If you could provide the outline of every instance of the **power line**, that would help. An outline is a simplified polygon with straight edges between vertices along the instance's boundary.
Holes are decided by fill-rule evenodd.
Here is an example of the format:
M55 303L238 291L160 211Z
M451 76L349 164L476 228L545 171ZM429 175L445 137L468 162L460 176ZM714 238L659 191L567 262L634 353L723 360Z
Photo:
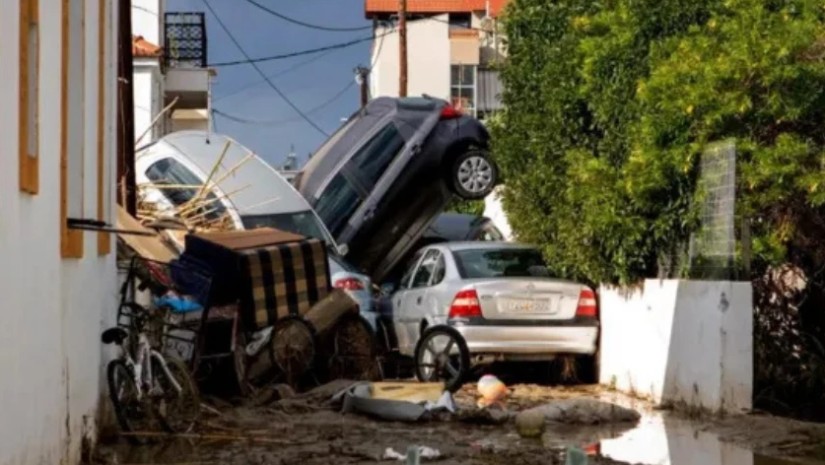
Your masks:
M346 42L338 43L327 46L310 49L282 54L265 57L255 58L249 58L247 54L247 59L213 63L209 64L210 67L223 67L232 66L250 63L256 63L290 58L345 48L361 43L373 40L375 37L371 35Z
M219 109L213 109L213 113L235 122L243 124L266 126L276 126L302 120L299 118L290 118L275 120L254 120L226 113ZM309 110L306 111L307 114L312 114L326 107L336 101L356 84L353 80L342 89L325 101ZM379 40L376 50L375 61L371 62L368 71L371 71L377 64L378 59L383 48L384 40L383 35L376 38ZM274 75L270 75L271 78L279 74L284 74L295 69L300 65L305 64L329 53L328 52L312 59L301 63L295 67L283 71ZM246 89L240 89L241 92Z
M317 30L335 32L347 32L367 30L371 29L373 26L349 27L331 27L313 24L294 19L275 11L268 7L261 4L254 0L244 0L248 3L264 11L285 21L308 28Z
M257 63L291 58L318 53L346 48L365 42L371 41L396 32L395 28L378 34L363 37L348 41L310 49L263 57L229 61L224 62L210 63L209 67L224 67L240 65L250 63ZM427 17L420 19L411 19L410 22L425 21L434 21L449 24L449 20L444 20L434 17ZM462 29L485 32L483 29L470 27L458 26L452 26Z
M228 119L240 123L245 124L265 126L276 126L302 120L300 118L287 118L275 120L254 120L226 113L218 109L213 109L215 113ZM352 81L328 99L311 109L306 111L307 114L312 114L323 109L337 100L344 95L356 84Z
M226 25L217 14L210 4L208 0L203 0L205 5L215 18L219 25L225 32L241 53L249 62L249 63L268 84L289 106L309 124L327 138L329 134L313 121L292 102L272 81L249 56L234 36Z
M329 50L319 54L301 62L300 62L289 68L269 75L269 77L273 79L295 71L324 57L332 53L335 50ZM214 99L213 102L214 102L242 93L263 83L265 83L265 81L261 79L243 86L235 89Z

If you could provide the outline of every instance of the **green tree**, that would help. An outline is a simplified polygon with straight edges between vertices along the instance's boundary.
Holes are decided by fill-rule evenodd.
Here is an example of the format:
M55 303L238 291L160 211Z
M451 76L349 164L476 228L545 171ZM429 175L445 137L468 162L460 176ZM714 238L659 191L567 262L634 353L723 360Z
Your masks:
M812 0L618 0L599 2L580 0L512 0L503 18L510 58L501 66L506 108L492 127L494 155L508 182L503 201L511 224L522 240L542 244L549 262L558 274L594 282L629 282L658 275L658 260L678 248L696 228L698 154L711 141L734 138L738 146L738 208L753 224L754 273L762 273L768 265L791 261L808 267L825 264L825 250L815 239L825 237L825 188L822 184L825 148L825 18L821 2Z

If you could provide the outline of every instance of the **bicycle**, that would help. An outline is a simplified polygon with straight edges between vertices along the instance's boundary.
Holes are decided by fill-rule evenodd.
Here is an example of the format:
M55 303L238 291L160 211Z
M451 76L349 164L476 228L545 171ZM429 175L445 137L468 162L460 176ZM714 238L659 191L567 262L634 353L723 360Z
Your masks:
M127 301L127 287L135 280L139 279L136 271L138 260L132 259L130 266L130 274L123 286L120 307L118 311L118 325L104 331L101 337L103 344L116 344L121 353L107 365L107 378L110 396L119 425L133 443L142 444L145 440L131 433L156 432L160 430L170 433L188 433L193 429L199 418L200 410L199 392L186 364L180 359L163 355L157 348L162 347L168 325L165 320L167 308L147 308L133 301ZM129 317L128 332L123 326L120 320L123 315ZM151 262L144 261L144 267Z

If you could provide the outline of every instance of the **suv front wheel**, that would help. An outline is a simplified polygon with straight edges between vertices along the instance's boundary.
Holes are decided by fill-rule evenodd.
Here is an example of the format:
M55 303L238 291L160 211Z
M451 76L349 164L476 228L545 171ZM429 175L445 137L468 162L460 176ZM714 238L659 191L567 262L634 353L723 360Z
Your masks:
M466 200L481 200L492 192L498 181L498 170L494 163L490 160L488 152L477 148L471 148L456 158L451 168L450 179L453 190L457 195Z

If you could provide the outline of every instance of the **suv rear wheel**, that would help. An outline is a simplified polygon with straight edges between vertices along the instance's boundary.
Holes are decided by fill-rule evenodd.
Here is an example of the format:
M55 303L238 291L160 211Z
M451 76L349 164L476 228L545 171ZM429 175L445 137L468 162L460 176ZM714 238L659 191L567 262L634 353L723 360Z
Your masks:
M498 180L498 171L494 163L490 160L488 152L477 148L471 148L455 159L450 172L450 179L453 190L460 197L467 200L481 200L492 192Z

